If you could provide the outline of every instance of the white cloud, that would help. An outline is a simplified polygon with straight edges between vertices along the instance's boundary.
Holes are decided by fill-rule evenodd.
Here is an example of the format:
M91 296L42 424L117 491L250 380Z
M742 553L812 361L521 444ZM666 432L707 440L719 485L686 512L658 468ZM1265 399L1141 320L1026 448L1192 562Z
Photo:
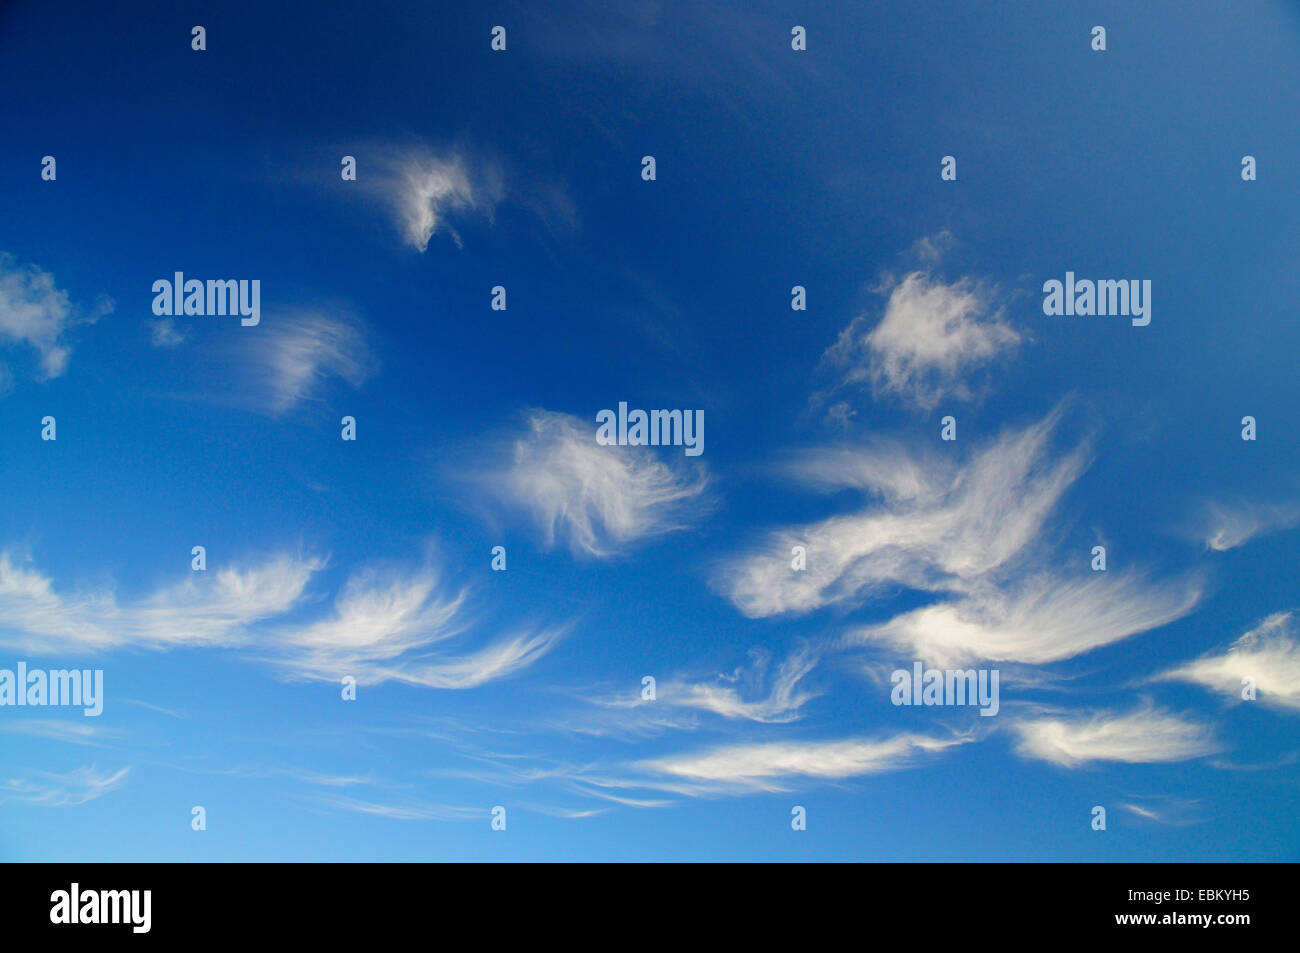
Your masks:
M1134 804L1121 802L1120 807L1145 819L1159 822L1161 818L1157 812Z
M1157 680L1174 680L1191 682L1240 700L1244 678L1253 678L1257 691L1257 700L1264 704L1300 710L1300 640L1297 636L1297 628L1292 612L1271 614L1254 628L1236 640L1221 654L1207 655L1161 674Z
M376 675L431 688L446 689L467 689L511 676L532 664L547 653L566 632L566 626L553 626L534 631L529 630L505 637L472 652L423 663L407 663L399 667L375 667Z
M950 666L981 659L1040 664L1073 657L1138 633L1162 626L1190 612L1199 600L1200 586L1191 580L1153 585L1133 574L1089 573L1074 578L1037 574L1015 584L1009 593L979 585L967 597L910 611L885 623L856 630L849 639L863 643L882 641L937 666Z
M1013 722L1013 728L1021 736L1017 751L1024 756L1049 761L1062 766L1073 768L1095 761L1111 761L1132 763L1157 763L1185 761L1212 753L1219 749L1207 728L1164 711L1148 706L1126 714L1109 711L1085 715L1037 718Z
M948 229L942 229L932 236L924 236L913 243L909 253L917 259L929 265L937 265L954 244L954 237Z
M75 744L98 746L116 735L113 730L83 721L25 718L21 720L0 723L0 731L26 735Z
M514 633L472 650L452 653L433 651L431 647L464 634L473 624L464 614L465 593L445 594L440 591L438 576L430 567L405 575L371 569L352 576L336 599L332 615L308 625L281 628L262 644L273 649L273 658L298 677L335 681L348 674L363 685L393 680L439 689L466 689L513 675L542 657L564 633L563 627L538 628Z
M324 559L280 555L252 568L227 567L216 571L211 581L197 574L191 574L184 583L159 592L143 602L132 607L126 619L133 642L165 646L171 644L200 644L217 645L238 644L246 639L248 626L281 615L299 604L313 575L325 566Z
M268 320L262 333L249 339L255 360L263 369L267 407L272 414L282 414L300 401L319 400L327 381L338 377L357 390L377 371L378 363L367 342L358 322L347 316L334 317L311 311L299 311Z
M396 216L405 241L421 252L425 252L433 235L442 229L449 230L459 245L459 237L449 223L455 217L468 214L482 215L490 219L505 193L502 174L496 162L462 148L436 151L423 146L404 149L393 149L380 153L375 181L382 197Z
M117 611L110 594L84 595L69 599L56 594L49 578L15 564L8 553L0 554L0 640L3 644L30 652L53 652L69 648L103 649L111 647L118 641L104 626L105 619Z
M129 698L122 698L121 701L126 703L165 715L172 718L183 719L190 717L183 713L145 701Z
M9 553L0 554L0 644L37 654L84 650L105 651L128 646L163 649L185 645L236 645L246 640L248 625L287 611L299 601L311 575L324 565L318 560L279 556L251 569L230 567L208 574L192 574L185 582L124 606L119 604L111 590L81 592L68 596L56 592L51 579L15 563Z
M371 785L375 783L374 778L367 776L363 777L346 775L324 775L298 769L278 769L285 775L307 784L335 788L344 788L359 785Z
M642 699L639 684L635 690L599 693L593 689L580 693L581 700L585 703L582 707L547 720L546 727L569 734L629 741L642 739L670 732L698 729L701 722L698 710L663 704L658 700Z
M983 365L1019 344L1020 336L1003 322L993 308L990 292L966 278L950 285L916 270L892 286L883 318L868 332L870 321L865 315L855 318L826 353L823 360L842 374L841 385L869 382L876 394L894 395L923 409L932 409L944 398L970 399L971 390L961 376L970 369Z
M305 624L270 623L307 603L307 584L324 565L322 559L281 556L250 568L227 568L211 573L191 573L182 584L159 590L146 598L121 606L109 590L65 597L56 592L49 578L16 565L7 553L0 557L0 644L36 654L83 651L107 651L128 647L162 650L183 646L231 647L276 664L295 677L335 680L350 674L362 685L397 680L433 688L464 689L512 675L542 657L566 631L562 626L519 630L487 644L454 652L433 652L431 646L468 632L474 621L464 616L464 594L442 595L436 574L428 568L407 574L369 569L353 575L338 595L330 616Z
M703 680L682 675L658 681L654 700L642 699L642 687L614 693L582 692L580 697L588 704L577 712L550 723L552 727L574 734L629 740L652 736L671 731L696 730L702 726L701 711L727 720L774 724L794 722L801 717L801 709L818 694L799 687L819 662L817 652L807 645L790 653L772 672L770 653L763 649L751 650L749 664L736 667L731 674L718 674L714 679Z
M1141 800L1154 803L1120 802L1119 807L1147 821L1172 826L1186 826L1201 822L1203 815L1200 803L1195 799L1178 798L1167 795L1141 796Z
M954 474L950 463L936 455L914 456L904 444L871 436L863 446L845 445L805 451L784 468L785 473L801 484L820 492L832 492L844 489L867 491L889 502L912 501L924 496L938 497L952 484Z
M430 569L403 576L367 569L350 577L336 599L333 613L329 617L305 626L285 630L278 635L279 644L303 651L302 660L315 668L330 668L336 665L347 665L364 660L389 659L457 634L461 625L457 617L464 603L464 593L447 596L437 593L437 579Z
M113 774L101 772L93 765L61 774L45 772L31 772L28 777L0 779L0 803L9 800L49 807L81 805L120 788L126 780L131 768L125 766Z
M178 326L172 317L164 317L158 320L150 322L150 341L152 347L163 349L174 349L184 342L189 335Z
M787 782L796 777L835 780L901 769L912 765L920 758L972 740L969 736L936 738L912 734L905 734L882 740L858 739L805 742L779 742L720 746L700 752L642 761L634 765L635 769L671 779L662 787L681 793L700 794L790 790Z
M603 557L636 540L681 529L703 505L707 478L701 468L669 467L648 447L600 446L595 439L596 426L559 412L535 411L530 415L528 432L513 443L508 460L483 480L503 503L524 508L537 523L548 547L564 541L575 554Z
M575 782L575 788L586 794L623 806L639 809L650 809L674 806L678 801L660 798L634 798L610 793L605 787L624 787L624 782L598 778L583 777Z
M52 275L36 266L18 267L11 255L0 253L0 341L26 344L36 351L39 361L39 375L42 380L60 377L66 370L72 350L64 335L71 326L83 323L92 323L113 310L112 300L102 296L90 312L82 313L74 307L67 293L57 288Z
M1052 445L1063 412L1060 407L1032 426L1007 432L960 464L949 457L874 437L862 446L841 445L805 451L783 470L799 484L824 493L850 489L873 498L863 509L771 534L749 553L724 565L713 582L746 616L755 617L808 612L840 603L852 608L885 588L900 586L943 595L943 600L848 634L849 644L882 642L939 666L980 659L1037 664L1069 658L1182 617L1200 601L1200 582L1191 578L1152 584L1131 573L1025 574L1030 558L1043 555L1035 544L1056 504L1088 466L1087 441L1059 454ZM791 568L791 550L798 545L806 550L806 568L797 572Z
M1292 503L1271 503L1244 502L1232 504L1210 503L1205 506L1199 532L1208 548L1218 551L1225 551L1241 546L1255 536L1288 528L1300 523L1300 505Z
M893 583L931 591L959 589L1015 558L1037 535L1053 507L1086 467L1086 448L1079 447L1053 460L1049 441L1059 419L1059 410L1033 426L1003 436L961 468L941 460L914 456L900 446L878 443L855 454L842 448L805 457L796 468L814 486L848 485L876 490L886 504L771 534L759 548L725 566L714 582L746 616L760 617L789 612L808 612L834 603L860 601L876 587ZM807 570L791 571L791 549L797 545L807 548Z
M315 798L314 802L335 810L405 821L450 820L468 820L485 817L487 813L483 808L470 808L423 802L410 802L399 804L388 804L345 797L331 798Z
M768 654L760 651L753 653L751 667L738 667L731 676L720 676L713 682L670 681L658 688L656 703L710 712L728 719L742 719L765 723L791 722L797 719L801 708L816 695L812 692L800 691L798 686L817 664L816 654L807 647L793 653L783 661L771 678L766 695L747 699L745 695L757 694L766 678L769 661Z

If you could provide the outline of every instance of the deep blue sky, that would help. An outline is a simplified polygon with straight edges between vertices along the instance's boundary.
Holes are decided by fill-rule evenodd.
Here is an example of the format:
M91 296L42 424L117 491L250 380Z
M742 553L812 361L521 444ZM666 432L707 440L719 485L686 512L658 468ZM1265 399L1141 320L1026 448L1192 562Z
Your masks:
M306 3L5 5L0 15L0 391L0 664L104 669L105 711L0 708L0 856L9 859L895 859L1271 860L1300 858L1300 685L1298 424L1300 12L1294 3L673 4L592 2L553 4L373 4L363 13ZM892 707L888 672L946 660L1002 671L1001 712ZM262 324L201 315L159 326L150 286L175 273L261 281ZM703 409L705 454L595 445L595 413L618 406ZM1064 275L1153 281L1152 321L1043 315L1041 286ZM815 593L788 569L790 539L808 543ZM487 671L516 638L539 641L510 671ZM422 251L401 216L423 209L437 222ZM940 622L927 641L906 624L929 606ZM1258 700L1238 700L1239 669L1259 678ZM949 305L958 315L939 335L926 320ZM340 699L340 676L362 680L355 703ZM1088 569L1092 546L1107 546L1107 574ZM191 546L207 547L207 572L190 572ZM645 674L658 679L658 699L638 705ZM958 181L940 181L942 156L957 157ZM492 286L508 288L508 310L489 309ZM357 418L357 442L340 440L342 415ZM357 157L357 181L339 178L341 156ZM208 830L190 830L191 806L207 808ZM808 830L790 830L791 806L807 808ZM794 284L807 287L808 311L790 310ZM946 414L959 420L955 443L938 439ZM507 547L508 570L490 570L492 546ZM1107 831L1089 828L1093 805L1107 807ZM490 829L492 806L507 807L507 831ZM488 47L496 24L507 27L507 52ZM1108 28L1106 52L1089 48L1095 24ZM641 180L641 156L656 156L657 180ZM43 416L57 418L57 441L39 439ZM1258 440L1240 439L1242 416L1257 418ZM844 460L866 486L834 482ZM793 25L807 28L808 50L790 49Z

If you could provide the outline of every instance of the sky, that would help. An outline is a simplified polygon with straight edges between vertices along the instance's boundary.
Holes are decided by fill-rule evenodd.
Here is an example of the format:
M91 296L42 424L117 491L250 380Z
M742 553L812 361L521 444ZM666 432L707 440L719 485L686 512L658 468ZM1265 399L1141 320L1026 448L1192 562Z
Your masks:
M102 671L102 707L0 704L0 857L7 860L1278 861L1300 859L1300 402L1298 398L1300 5L1195 3L373 3L361 14L303 2L34 4L0 5L0 595L0 702L5 669ZM998 706L895 704L896 673L915 667L998 675ZM704 422L699 450L598 440L598 414L675 408ZM257 314L158 314L156 282L186 279L258 282ZM1044 284L1068 277L1146 286L1145 315L1046 314Z

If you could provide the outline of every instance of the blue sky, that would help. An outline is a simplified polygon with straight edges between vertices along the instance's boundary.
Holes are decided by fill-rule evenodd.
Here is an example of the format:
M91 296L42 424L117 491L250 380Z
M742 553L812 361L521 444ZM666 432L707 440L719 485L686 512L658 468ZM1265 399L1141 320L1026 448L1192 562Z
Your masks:
M8 859L1293 860L1300 856L1300 687L1297 255L1300 9L1294 3L842 4L376 4L366 16L307 3L56 7L17 2L0 12L0 190L0 555L0 667L103 669L105 710L0 707L0 856ZM1001 672L1000 711L891 705L889 673L914 664ZM703 410L705 451L597 444L596 413L619 405ZM181 271L189 278L259 280L262 318L154 315L152 283ZM1043 282L1083 277L1151 280L1151 320L1043 314ZM1106 26L1107 50L1091 50L1092 26Z

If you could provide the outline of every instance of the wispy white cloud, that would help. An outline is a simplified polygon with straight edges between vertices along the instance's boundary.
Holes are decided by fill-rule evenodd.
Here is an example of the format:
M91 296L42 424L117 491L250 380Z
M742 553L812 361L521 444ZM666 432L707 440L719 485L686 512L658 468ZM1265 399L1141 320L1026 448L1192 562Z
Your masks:
M629 0L616 4L592 0L565 4L573 13L562 18L547 15L543 9L521 4L512 16L511 36L526 32L531 55L573 62L564 69L591 69L594 64L604 64L622 70L644 70L671 85L709 91L722 108L730 108L739 115L757 103L771 103L774 95L795 96L808 89L809 81L828 82L839 77L835 70L811 60L795 79L793 74L764 53L772 35L772 22L766 12L747 3L698 4L689 8L689 16L677 20L661 0ZM601 122L597 127L621 145L623 137Z
M1054 445L1064 410L1060 406L1035 425L1007 431L962 462L933 451L921 451L881 438L805 451L781 469L798 484L820 492L855 490L868 498L860 510L773 533L747 553L724 564L712 582L750 617L809 612L838 603L851 608L888 587L903 586L940 595L942 600L848 634L845 645L884 644L939 666L985 659L1034 665L1066 659L1186 616L1200 601L1201 582L1191 577L1153 584L1135 572L1056 574L1028 569L1031 556L1041 561L1043 547L1037 543L1052 511L1088 465L1088 440L1060 451ZM790 564L795 546L805 549L806 567L798 571Z
M0 731L83 745L100 746L117 734L113 730L96 724L90 724L83 721L26 718L21 720L0 722Z
M823 456L808 454L795 466L812 486L849 485L875 491L883 500L855 513L773 533L750 553L723 566L714 583L747 616L760 617L789 612L807 612L836 603L856 603L885 583L935 591L967 588L967 583L1003 566L1037 537L1049 513L1086 467L1087 449L1082 445L1054 459L1050 441L1061 414L1057 410L1035 425L1005 434L963 466L910 453L902 447L878 443L855 452L836 447ZM794 572L790 554L794 546L806 547L807 569Z
M817 654L806 646L789 655L768 679L769 655L761 650L751 653L751 665L739 667L730 675L721 675L714 681L672 680L658 687L656 703L704 711L730 719L740 719L765 723L791 722L799 718L801 708L817 694L799 689L801 683L817 664ZM761 694L764 681L768 683L766 696Z
M1142 818L1158 822L1160 821L1160 816L1156 811L1134 804L1121 802L1120 807Z
M484 644L449 653L432 647L475 628L475 620L465 615L465 595L443 593L436 573L429 566L409 573L371 568L355 573L336 597L332 613L315 621L291 624L277 620L309 603L308 584L325 565L323 558L280 555L255 566L189 574L184 581L127 604L119 604L110 589L65 597L54 590L51 579L15 563L9 554L0 554L0 644L36 654L84 651L107 651L128 647L161 650L178 647L228 647L275 664L294 677L336 680L350 674L360 685L396 680L433 688L464 689L513 675L543 656L568 629L564 626L522 628Z
M612 693L589 690L579 694L586 705L576 713L552 722L547 726L571 733L610 738L632 739L648 737L671 731L694 731L703 726L701 714L717 716L728 721L766 723L789 723L801 718L801 709L818 694L799 687L818 664L818 652L807 644L793 651L773 671L770 653L764 649L751 650L749 664L736 667L733 672L706 679L681 674L658 681L654 699L643 698L640 684L634 690Z
M27 777L0 779L0 803L9 800L41 806L77 806L98 798L119 788L124 784L130 771L130 767L124 767L114 773L101 772L92 764L63 774L38 771L30 772Z
M336 680L351 675L361 685L393 680L439 689L468 689L515 674L541 658L567 631L564 626L526 628L467 651L449 652L432 647L466 633L475 623L465 612L466 594L443 592L436 572L428 566L409 574L370 568L351 577L337 598L331 615L310 624L278 628L262 645L273 650L271 657L297 677Z
M322 561L282 555L250 568L229 567L212 573L192 574L185 582L159 591L143 599L121 606L110 589L63 595L55 590L52 579L15 562L10 553L0 554L0 644L37 654L80 650L105 651L128 646L161 649L179 646L234 645L245 641L249 624L281 614L298 603L311 576L324 565Z
M133 705L165 715L172 718L183 719L188 718L188 715L153 703L141 700L129 698L121 698L122 702Z
M859 738L839 740L725 745L697 752L641 761L633 765L635 770L665 779L657 786L691 795L738 793L749 791L786 791L794 778L835 780L902 769L925 757L972 740L971 735L939 738L913 734L902 734L889 738L876 740Z
M454 820L469 820L488 817L484 808L471 808L417 801L411 801L395 804L367 801L349 797L313 798L315 803L334 810L368 815L403 821Z
M504 177L499 162L461 146L438 150L422 145L405 147L388 147L377 151L375 187L396 218L405 242L421 252L425 252L433 235L442 230L448 231L459 245L461 240L451 223L460 216L477 215L490 219L505 195ZM362 175L360 181L371 181Z
M376 666L373 670L377 676L437 689L467 689L511 676L531 665L548 652L567 633L567 626L560 625L519 632L502 638L471 652L421 663L410 662L397 667Z
M599 798L621 806L639 809L650 809L668 807L680 802L676 800L667 798L631 797L613 793L605 788L622 786L622 782L608 782L603 779L585 778L575 784L575 788L585 794Z
M1200 585L1192 579L1153 584L1132 573L1089 573L1085 576L1068 577L1038 574L1015 583L1009 590L977 585L968 596L907 612L882 624L857 629L848 636L855 645L881 641L940 667L981 659L1039 664L1075 657L1096 648L1166 624L1189 613L1200 599Z
M1300 639L1292 612L1281 612L1269 616L1235 641L1223 653L1207 655L1162 673L1156 680L1174 680L1190 682L1240 700L1245 678L1253 679L1259 703L1300 711Z
M1218 551L1226 551L1243 545L1255 536L1290 528L1300 523L1300 503L1265 503L1253 502L1222 503L1214 502L1205 504L1196 532L1208 548Z
M301 783L331 788L344 788L359 785L374 785L379 783L374 777L368 776L324 774L292 765L239 764L213 768L200 768L186 765L183 770L226 777L253 778L263 779L277 777L285 777Z
M656 700L642 699L639 684L634 691L612 692L590 689L580 693L582 707L546 719L543 727L568 734L629 741L657 736L665 733L699 729L702 719L698 710L663 704Z
M299 661L310 668L327 670L367 661L390 659L458 634L464 623L458 617L465 600L464 592L446 595L439 592L437 575L428 568L404 575L372 568L353 574L335 600L334 611L328 617L304 626L284 629L276 638L281 646L299 651Z
M374 779L368 776L364 777L345 775L328 775L293 769L283 769L283 773L304 783L320 786L335 788L342 788L360 785L371 785L375 783Z
M842 331L838 341L824 354L824 362L840 375L839 386L869 383L876 395L891 395L922 409L932 409L944 398L969 399L973 393L963 374L987 363L1018 345L1021 336L1004 323L993 303L991 291L969 278L949 284L917 270L884 288L890 293L883 316L876 324L866 314L856 318Z
M1023 756L1048 761L1064 767L1075 768L1097 760L1134 763L1159 763L1185 761L1213 753L1218 747L1208 728L1165 711L1147 705L1131 712L1121 713L1113 711L1026 719L1014 722L1012 728L1021 736L1017 751Z
M879 437L868 437L863 443L821 447L803 451L781 469L785 475L802 485L819 492L833 492L845 489L864 491L891 503L906 502L925 497L937 497L949 489L954 479L954 471L950 462L934 453L920 453L899 442Z
M188 333L178 326L172 317L164 317L150 323L150 342L152 347L162 349L174 349L184 342L188 337Z
M1145 804L1132 801L1119 802L1120 808L1146 821L1173 826L1185 826L1197 823L1201 814L1198 800L1193 799L1175 798L1165 795L1159 795L1152 797L1144 797Z
M92 323L113 310L114 304L110 298L101 296L89 311L75 307L67 292L56 287L53 276L35 265L19 266L12 255L0 251L0 343L26 344L37 353L40 379L58 378L66 371L71 352L65 333L76 324Z
M576 819L584 819L599 816L609 812L609 808L591 809L579 809L554 807L529 803L526 807L536 813L546 816L569 820Z
M359 321L346 314L329 315L316 311L295 311L269 318L259 336L249 338L253 365L262 369L259 377L266 389L262 399L271 415L282 414L300 402L320 400L325 387L330 379L340 379L354 389L359 389L378 369L378 361L371 349Z
M949 230L945 228L932 235L924 236L913 243L909 252L917 260L930 266L937 265L948 252L954 244L954 236Z
M530 413L527 432L515 440L494 471L482 475L481 480L502 503L523 508L536 522L548 547L562 541L577 555L608 557L634 541L684 528L704 508L707 477L699 465L670 466L657 457L653 447L599 445L595 440L596 426L569 415L541 410Z
M210 580L205 574L192 573L180 584L161 590L132 608L122 619L128 624L124 629L133 643L160 646L177 645L238 645L247 639L249 626L283 614L301 603L312 577L326 566L323 558L281 554L250 567L233 567L217 569Z

